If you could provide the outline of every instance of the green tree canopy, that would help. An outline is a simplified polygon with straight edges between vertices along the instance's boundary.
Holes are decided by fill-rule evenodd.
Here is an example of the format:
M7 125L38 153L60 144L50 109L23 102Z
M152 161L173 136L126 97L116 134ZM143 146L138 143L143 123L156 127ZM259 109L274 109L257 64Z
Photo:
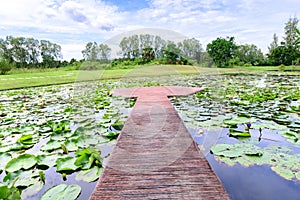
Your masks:
M285 33L284 40L286 46L289 46L296 47L296 41L298 37L297 32L297 25L299 21L295 16L294 18L290 18L286 24L285 25L284 29Z
M251 64L252 65L257 65L263 62L264 58L264 56L262 52L256 45L252 44L244 44L246 45L241 45L237 47L235 54L236 54L236 57L238 57L240 61L246 64L247 63Z
M4 39L0 39L0 53L3 58L10 63L14 63L17 68L32 67L36 67L40 66L45 67L57 67L59 61L62 57L61 50L61 46L46 40L42 40L40 41L36 39L32 38L18 37L8 36Z
M270 46L269 49L268 57L270 64L274 65L278 65L282 64L287 65L291 65L296 63L300 61L300 51L299 47L300 39L300 32L297 27L297 25L299 21L296 17L289 19L284 28L285 35L283 38L284 40L278 46L278 38L275 38L275 33L274 36L273 41Z
M234 41L234 37L227 37L226 39L222 38L217 38L207 45L207 52L213 60L217 67L220 67L229 66L229 60L233 58L237 47Z
M192 38L190 39L186 39L181 42L178 43L178 46L181 50L184 57L197 60L197 63L200 63L200 57L202 50L203 52L202 46L199 40L195 39L196 38Z

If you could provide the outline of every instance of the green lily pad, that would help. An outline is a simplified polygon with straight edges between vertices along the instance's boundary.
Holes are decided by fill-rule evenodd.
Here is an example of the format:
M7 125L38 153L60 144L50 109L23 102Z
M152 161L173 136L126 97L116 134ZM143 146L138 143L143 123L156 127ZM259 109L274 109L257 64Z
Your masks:
M0 156L0 172L1 174L3 170L8 161L11 159L11 154L7 153L1 153Z
M81 191L81 187L78 185L71 185L62 184L55 186L46 191L42 196L40 200L64 200L66 199L71 200L75 200L79 195Z
M79 167L74 164L76 160L76 158L74 157L67 157L65 158L58 158L56 161L56 171L60 172L67 171L74 171L78 169Z
M1 186L0 189L0 195L1 199L6 200L21 200L20 192L17 188L13 187L9 188L8 186Z
M55 140L49 140L46 144L41 147L41 150L44 151L52 151L58 149L62 148L61 147L61 143L63 143Z
M71 139L73 140L68 140L65 142L65 146L69 152L75 151L78 150L79 146L77 145L78 141L78 138L77 140L75 139Z
M265 129L278 130L284 130L288 128L286 126L273 123L262 123L260 124L252 124L251 128L256 129L257 129L257 130L261 128L261 129Z
M250 144L245 144L241 143L243 144L232 144L234 145L226 144L217 144L212 146L211 148L211 152L216 155L225 157L234 158L239 157L243 155L259 156L263 155L263 153L261 149L254 145Z
M37 164L40 166L44 165L50 167L52 167L56 165L56 161L58 158L62 158L64 156L60 154L50 154L48 155L38 155L37 158L37 162L38 160Z
M294 172L291 170L281 166L272 166L271 169L279 175L284 178L288 180L292 180L295 176Z
M76 176L76 180L78 181L82 180L88 182L92 182L96 180L100 177L101 171L102 173L103 168L100 168L96 166L93 167L87 170L80 171Z
M256 119L244 117L236 117L231 119L226 119L225 118L224 123L230 127L237 127L238 124L241 124L252 123L256 121Z
M117 139L120 133L118 132L106 132L108 133L104 133L103 136L111 140Z
M234 129L229 129L229 135L233 137L251 137L251 135L249 131L241 131Z
M86 148L87 149L77 150L75 154L78 156L75 161L75 165L80 167L82 169L90 169L94 164L100 167L101 167L102 163L102 159L100 155L101 153L102 152L98 149Z
M14 184L15 187L24 186L22 187L27 187L32 185L40 181L43 182L44 172L42 171L25 171L21 173L17 176L17 179L15 183Z
M22 199L25 199L31 196L36 194L44 187L44 183L41 181L35 181L33 184L22 191L21 196Z
M34 144L36 142L34 141L33 140L33 135L31 134L25 134L21 136L18 140L18 142L19 142L26 145Z
M37 161L35 156L31 154L23 154L16 158L14 158L7 163L5 167L5 170L8 172L13 172L22 169L28 169L36 165Z
M124 125L124 122L120 121L116 121L115 123L111 125L115 130L121 131Z

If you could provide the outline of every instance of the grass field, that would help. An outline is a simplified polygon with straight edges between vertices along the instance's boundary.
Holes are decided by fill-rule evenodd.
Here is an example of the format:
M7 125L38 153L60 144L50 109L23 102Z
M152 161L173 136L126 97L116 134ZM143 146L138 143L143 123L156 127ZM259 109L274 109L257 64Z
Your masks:
M141 66L130 69L121 69L103 70L91 71L69 70L64 69L50 70L46 70L42 72L28 71L14 73L7 75L0 75L0 90L15 89L20 88L58 84L70 83L84 81L88 81L106 79L115 79L131 77L159 76L178 75L206 74L239 73L259 73L267 71L271 73L277 71L279 67L250 67L218 68L203 68L191 66L171 65L153 65L149 66ZM286 67L287 71L293 70L297 72L285 72L287 73L300 74L300 66L292 67Z

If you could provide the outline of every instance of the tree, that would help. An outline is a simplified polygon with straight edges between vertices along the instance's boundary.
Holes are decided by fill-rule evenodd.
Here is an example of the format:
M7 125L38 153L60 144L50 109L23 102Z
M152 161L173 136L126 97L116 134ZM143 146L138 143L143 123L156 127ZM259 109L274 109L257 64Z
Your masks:
M82 51L83 56L86 61L96 61L98 56L97 56L99 53L98 44L95 42L88 42L86 45L85 50Z
M29 60L29 56L27 51L26 48L26 39L23 37L16 37L8 36L7 39L9 43L10 49L9 51L13 60L15 61L17 69L18 68L22 68L27 67L27 61Z
M299 58L300 54L299 51L298 51L290 45L290 46L281 45L279 46L270 53L272 54L268 54L268 57L272 64L273 65L282 65L280 64L288 65L292 65L295 60L295 58Z
M19 37L7 36L4 40L0 38L0 53L3 58L4 59L11 64L15 65L17 68L40 67L38 66L49 67L58 67L60 64L60 59L62 58L61 49L60 45L44 40L39 41L39 40L32 38Z
M100 62L107 63L109 61L111 52L111 48L106 44L100 44L99 47L99 58Z
M132 46L131 48L130 38L124 37L120 42L119 46L120 46L122 53L124 58L130 59L131 58Z
M33 38L28 38L26 41L26 43L25 48L28 54L27 61L26 61L29 66L32 67L36 67L39 62L40 51L39 44L40 46L39 41Z
M270 53L279 46L278 43L278 37L275 32L273 35L273 40L269 47L268 46L269 52Z
M10 45L8 39L9 38L7 35L6 40L0 39L0 54L1 54L3 59L5 59L9 62L13 62L14 61L13 56L11 52Z
M234 37L227 37L226 39L222 38L218 38L207 45L207 52L213 60L217 67L221 67L228 66L229 64L229 60L233 58L234 56L235 50L237 47L234 41Z
M201 53L203 50L200 41L194 38L191 39L186 39L181 42L178 43L178 47L180 48L182 52L184 57L197 60L198 65L200 63L200 59Z
M278 43L278 38L275 33L273 37L273 42L271 43L269 48L269 52L267 55L270 63L274 65L281 65L279 64L290 65L299 62L300 58L300 51L299 47L300 39L300 32L297 27L297 25L299 21L296 17L289 19L284 28L285 36L283 37L284 41L283 40L279 46Z
M86 45L85 50L82 51L83 56L85 61L99 61L105 63L107 63L110 57L111 49L107 44L102 44L102 43L98 45L97 42L88 42Z
M168 64L176 64L177 61L180 60L182 52L181 51L174 42L170 41L169 40L164 50L163 51L163 55L166 60Z
M284 41L286 46L291 46L295 48L296 46L296 41L298 36L297 35L297 25L299 21L295 16L294 18L290 18L288 22L286 23L284 28L285 34Z
M153 46L154 50L156 59L157 58L162 58L163 56L163 49L165 49L166 45L166 41L164 40L159 36L155 36L153 44L154 48Z
M249 45L250 44L244 44L246 45L242 45L238 46L235 53L237 58L242 62L246 64L247 63L251 63L251 65L257 65L263 62L264 58L264 56L262 52L257 46L253 44Z
M145 47L143 50L142 55L142 59L144 62L148 62L155 59L155 53L152 47Z
M41 40L40 43L42 62L42 66L52 68L60 66L58 60L62 58L61 50L61 46L46 40Z
M14 64L10 63L0 55L0 74L3 75L10 71L14 66Z
M295 42L295 43L299 48L300 42L300 30L297 28L296 27L297 38Z

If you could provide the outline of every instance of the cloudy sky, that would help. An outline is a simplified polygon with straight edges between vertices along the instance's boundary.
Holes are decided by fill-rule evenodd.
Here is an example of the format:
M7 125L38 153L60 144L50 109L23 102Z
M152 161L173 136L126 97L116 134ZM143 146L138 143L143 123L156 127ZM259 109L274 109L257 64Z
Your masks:
M188 37L193 37L198 39L205 46L214 39L218 37L235 36L237 44L255 44L265 52L267 52L267 47L271 43L273 33L277 33L280 38L283 36L283 27L290 17L295 17L300 18L300 5L299 0L180 0L7 0L9 1L1 0L0 9L0 38L5 38L6 35L29 37L33 37L37 39L46 39L61 45L64 57L64 59L68 60L73 57L80 59L82 58L81 52L88 41L95 41L99 43L104 42L114 36L125 32L143 28L153 28L166 29L178 32Z

